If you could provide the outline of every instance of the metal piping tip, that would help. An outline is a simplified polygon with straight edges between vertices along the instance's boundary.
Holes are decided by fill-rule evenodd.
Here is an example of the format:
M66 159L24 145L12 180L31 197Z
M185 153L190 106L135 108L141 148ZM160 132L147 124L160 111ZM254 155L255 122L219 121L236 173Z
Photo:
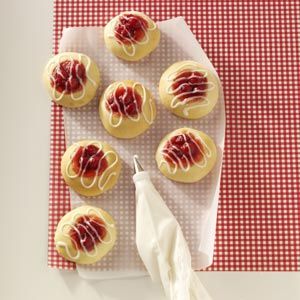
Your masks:
M134 172L135 174L139 172L145 171L144 170L140 163L138 159L138 156L136 155L133 156Z

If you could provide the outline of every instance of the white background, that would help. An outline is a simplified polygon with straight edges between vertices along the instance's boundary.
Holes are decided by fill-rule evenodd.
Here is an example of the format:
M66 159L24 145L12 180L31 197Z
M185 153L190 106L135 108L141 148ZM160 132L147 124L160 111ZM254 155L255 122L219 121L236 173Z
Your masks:
M1 39L0 85L1 91L0 124L1 141L0 152L1 179L0 238L0 300L32 300L39 299L46 300L93 299L114 300L157 300L164 299L159 288L153 285L148 278L133 280L94 282L85 281L78 277L76 272L70 272L47 269L47 227L49 140L50 103L41 83L41 75L43 67L51 54L52 22L52 0L14 0L0 1L0 35ZM300 273L237 273L206 272L199 275L214 300L282 300L300 300Z

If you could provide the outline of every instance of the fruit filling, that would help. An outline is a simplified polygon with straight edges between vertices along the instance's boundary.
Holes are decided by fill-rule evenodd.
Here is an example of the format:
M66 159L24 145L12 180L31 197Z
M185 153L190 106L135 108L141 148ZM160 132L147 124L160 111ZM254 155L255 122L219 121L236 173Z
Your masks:
M178 97L179 100L183 101L189 98L188 102L200 101L205 98L208 87L208 83L205 74L195 71L183 71L178 74L174 80L172 86L173 94Z
M92 177L96 176L101 175L108 166L108 163L104 156L103 151L99 149L96 145L89 145L84 147L80 146L76 152L72 160L72 166L75 173L85 177Z
M73 244L76 248L76 249L90 252L94 249L96 245L102 242L107 232L104 222L98 217L93 215L85 215L78 218L69 233Z
M77 60L66 60L61 62L54 68L52 72L52 76L50 80L51 86L55 88L58 92L68 94L77 92L82 90L83 86L86 81L86 73L85 66Z
M133 117L137 115L141 112L142 104L142 100L141 96L130 87L125 87L121 86L116 89L116 91L109 96L106 102L106 106L108 110L113 112L115 114L124 115L122 116L129 117Z
M204 148L201 142L197 139L195 137L192 133L183 133L172 137L165 145L163 149L163 155L167 162L171 165L183 166L184 167L191 166L199 161L203 158L204 154Z
M125 14L120 17L118 22L114 29L115 35L116 38L118 42L127 45L141 41L144 37L147 29L148 27L148 23L146 20L139 16L131 14Z

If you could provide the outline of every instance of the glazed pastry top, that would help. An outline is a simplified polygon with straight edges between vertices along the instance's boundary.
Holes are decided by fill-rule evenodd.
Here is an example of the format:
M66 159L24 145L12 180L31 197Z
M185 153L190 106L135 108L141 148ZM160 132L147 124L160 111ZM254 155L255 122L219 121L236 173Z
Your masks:
M136 50L136 45L147 45L149 42L149 31L153 31L158 28L155 22L154 22L144 14L139 13L132 11L134 12L126 12L121 14L112 20L107 26L109 26L109 32L108 37L111 38L116 39L117 41L122 47L125 54L131 57L135 56Z
M166 79L167 83L165 88L165 92L173 97L171 103L171 108L175 108L180 106L184 106L184 114L187 115L190 110L209 105L209 101L207 97L207 93L217 87L215 85L212 81L208 81L208 70L203 68L199 68L199 64L195 62L191 61L187 61L180 64L176 67L174 71L167 75ZM188 104L188 106L184 105Z
M104 95L105 107L109 114L109 124L113 127L119 127L124 119L128 119L134 122L139 122L142 117L150 126L154 122L155 114L152 105L152 99L148 99L145 87L141 83L133 82L132 86L128 86L123 82L119 82L108 87ZM150 113L146 115L144 108L148 104ZM137 91L138 87L140 91L141 89L141 94Z
M113 237L115 229L115 225L108 220L104 215L101 210L90 206L77 208L83 212L78 211L77 213L70 211L70 218L66 218L62 220L57 229L56 236L61 236L65 238L57 238L56 243L57 247L61 247L64 248L69 258L75 261L80 260L82 254L91 258L99 256L99 252L98 246L102 244L110 244L114 242L114 238ZM71 243L66 242L71 239Z
M80 182L82 186L88 189L94 186L96 182L99 189L104 190L106 185L109 181L112 176L117 176L117 172L111 172L111 169L118 163L119 159L118 155L113 150L104 151L103 146L100 142L91 142L85 146L82 146L76 143L72 145L72 150L70 153L69 160L66 166L65 174L71 179L76 178L80 178ZM107 158L110 156L112 163L108 164Z
M164 164L167 166L168 172L174 174L180 169L185 172L188 172L192 166L196 166L200 168L205 168L207 164L207 159L211 158L211 152L209 148L200 136L196 136L190 132L185 132L179 133L179 132L174 135L166 142L162 148L161 159L159 163L159 167Z
M66 95L70 95L71 99L75 101L83 99L86 95L86 82L89 81L96 89L97 85L94 79L90 75L91 59L87 56L83 54L79 53L72 53L72 56L68 53L62 53L52 58L48 63L46 67L46 73L50 81L50 84L52 88L52 97L57 103Z

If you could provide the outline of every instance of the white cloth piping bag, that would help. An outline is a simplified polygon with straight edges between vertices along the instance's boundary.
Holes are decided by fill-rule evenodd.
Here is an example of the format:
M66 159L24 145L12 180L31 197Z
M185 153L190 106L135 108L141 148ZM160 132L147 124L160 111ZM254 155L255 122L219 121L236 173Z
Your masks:
M136 243L139 254L145 266L153 281L161 283L167 298L171 300L212 300L194 271L191 266L191 255L179 224L152 183L149 175L142 167L136 155L133 158L135 174L133 177L136 189Z

